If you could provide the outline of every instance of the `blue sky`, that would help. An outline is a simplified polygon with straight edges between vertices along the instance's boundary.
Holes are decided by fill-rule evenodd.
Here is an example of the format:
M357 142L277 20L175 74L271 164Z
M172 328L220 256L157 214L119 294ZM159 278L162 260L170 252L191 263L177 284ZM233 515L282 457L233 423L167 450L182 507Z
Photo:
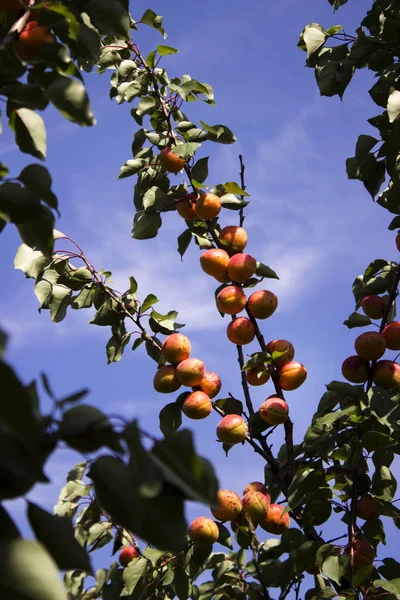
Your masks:
M277 293L280 305L272 318L261 324L266 340L277 338L290 339L296 348L296 358L308 368L308 379L301 389L287 394L297 442L301 439L328 381L339 378L342 360L352 354L356 334L341 325L354 308L351 283L373 258L397 259L393 233L386 229L392 217L370 199L360 183L347 181L344 160L353 154L358 134L374 132L365 121L379 112L366 93L374 81L371 72L359 73L343 100L320 98L312 70L304 68L305 56L295 45L304 25L315 20L327 28L339 23L352 33L365 12L359 3L350 3L335 15L326 0L260 2L256 0L181 2L167 3L154 0L150 8L165 16L167 43L181 50L178 55L164 60L170 75L188 74L215 87L217 107L190 104L185 111L194 119L229 125L239 140L234 146L205 145L200 152L210 156L210 183L238 180L238 154L242 152L246 165L246 182L251 198L245 223L249 236L248 252L277 271L281 281L265 281L262 286ZM92 129L80 129L49 109L44 114L49 137L47 166L52 174L62 213L56 227L78 241L94 266L112 271L116 289L126 289L130 274L138 280L140 298L152 291L160 298L159 311L176 309L192 341L193 355L204 360L208 369L219 373L223 382L222 394L242 398L235 348L225 337L226 320L221 319L214 306L214 283L199 268L197 247L191 247L182 263L176 249L176 237L185 228L176 213L167 213L158 239L138 242L131 239L133 178L117 182L120 166L130 157L130 145L137 126L129 114L130 105L119 106L108 98L108 73L86 77L97 125ZM175 397L157 395L151 386L155 365L140 349L132 355L128 347L121 363L106 366L105 349L109 331L89 324L90 312L70 312L62 324L52 324L47 313L38 314L32 283L11 267L19 239L10 227L2 235L1 269L4 289L0 304L3 326L11 335L8 358L27 382L44 370L59 396L89 386L89 401L108 411L139 419L143 428L158 434L158 411ZM249 481L262 478L263 462L247 447L234 448L226 460L220 446L214 443L218 416L213 414L202 423L184 422L195 431L198 452L213 459L222 487L240 492ZM55 485L35 489L29 496L52 509L73 457L63 449L47 467ZM16 151L10 133L4 133L2 158L14 175L32 160ZM163 41L157 33L143 26L136 40L145 54ZM274 391L269 383L252 394L256 406ZM222 225L237 224L237 214L226 210L221 217ZM188 504L188 518L208 513L206 508ZM134 15L137 20L149 5L137 0ZM282 444L281 431L274 440L274 451ZM20 519L23 507L20 502L13 510ZM387 554L394 551L394 542L388 543ZM244 350L256 352L255 343Z

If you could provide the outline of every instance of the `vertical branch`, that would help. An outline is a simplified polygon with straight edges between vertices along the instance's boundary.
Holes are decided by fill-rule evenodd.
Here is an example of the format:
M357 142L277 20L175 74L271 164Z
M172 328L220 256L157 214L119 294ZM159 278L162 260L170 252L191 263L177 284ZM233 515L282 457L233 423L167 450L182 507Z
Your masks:
M241 187L244 191L246 189L245 184L244 176L245 172L245 166L243 162L243 158L241 154L239 154L240 170L240 174L239 172L241 183ZM242 206L239 211L240 225L242 228L245 218L243 208ZM243 201L244 197L242 194L241 198Z

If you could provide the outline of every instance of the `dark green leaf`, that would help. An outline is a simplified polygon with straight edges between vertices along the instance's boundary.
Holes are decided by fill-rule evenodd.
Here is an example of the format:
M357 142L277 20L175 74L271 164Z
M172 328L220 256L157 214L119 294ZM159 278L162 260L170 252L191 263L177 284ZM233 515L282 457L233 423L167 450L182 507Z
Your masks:
M66 119L82 126L90 126L96 123L85 88L81 82L75 79L67 77L60 77L50 84L46 92L50 100ZM89 4L102 3L109 5L105 0L90 0ZM115 2L111 6L120 5L122 7L119 2Z
M14 130L16 142L21 152L29 154L43 161L46 156L46 132L43 120L35 111L27 108L20 108L12 112L9 123L11 128Z
M109 2L106 0L89 0L85 6L85 10L89 15L96 28L105 33L119 35L125 38L129 38L130 21L128 12L121 1Z
M135 215L134 222L132 230L132 237L135 239L140 239L140 240L153 238L157 236L158 231L162 224L161 217L159 213L155 212L149 214L144 211L138 211Z
M200 159L193 165L192 170L192 175L195 180L200 183L204 183L208 176L208 163L209 157L205 157Z
M257 262L256 275L260 276L261 277L279 279L278 275L269 267L260 262Z
M362 315L357 312L353 312L343 324L347 326L350 329L357 327L363 327L371 324L371 322L370 318L364 315Z
M182 415L181 408L178 403L173 402L168 404L161 410L159 415L160 425L160 430L166 438L176 432L182 423Z
M178 251L181 257L181 260L183 260L183 256L189 246L192 239L192 233L190 229L186 229L185 231L180 234L177 241L178 241Z

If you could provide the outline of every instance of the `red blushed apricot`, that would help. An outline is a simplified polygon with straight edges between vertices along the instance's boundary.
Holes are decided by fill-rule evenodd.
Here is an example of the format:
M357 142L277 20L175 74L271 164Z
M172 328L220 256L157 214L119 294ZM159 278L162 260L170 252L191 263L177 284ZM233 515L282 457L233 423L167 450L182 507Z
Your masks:
M264 372L266 368L260 367L262 368L256 368L250 369L246 371L246 379L249 385L255 386L259 386L263 385L269 381L270 377L269 372Z
M373 374L373 382L384 389L388 390L395 389L400 387L400 366L399 364L389 360L380 360L375 366Z
M205 193L197 200L195 208L197 216L201 219L206 220L210 220L216 218L220 212L222 207L222 203L220 198L214 194L210 193Z
M361 306L363 311L365 315L372 319L382 319L386 304L384 299L377 295L371 295L365 297L361 302Z
M159 157L159 162L163 170L172 173L176 174L182 170L186 164L186 160L177 155L173 153L171 147L166 147L160 152Z
M232 315L240 313L244 309L246 305L246 295L243 290L238 286L232 285L224 288L219 292L216 298L216 303L218 310L226 314Z
M399 231L396 236L395 241L396 247L399 252L400 252L400 231Z
M178 381L175 366L166 365L161 367L157 370L153 381L153 385L155 390L160 393L172 393L176 391L181 387L181 383Z
M248 254L242 253L233 255L230 259L227 267L228 273L232 281L245 282L254 275L257 266L257 262L255 258Z
M28 23L20 34L18 39L15 43L15 50L17 55L22 59L28 61L34 58L38 53L42 46L53 41L53 37L48 31L47 27L41 25L36 21L32 21Z
M307 377L307 371L305 367L301 363L294 361L284 364L280 369L278 375L279 379L279 383L282 389L286 391L290 391L294 390L298 388L303 384Z
M360 384L364 383L368 380L369 372L369 362L361 358L357 355L346 358L342 364L342 368L341 368L343 376L346 379L350 382L356 384Z
M219 534L219 529L216 523L211 519L207 517L198 517L192 521L189 527L188 533L190 538L195 545L200 546L207 546L212 544L218 540Z
M176 205L177 211L180 216L186 220L195 220L198 218L195 209L195 201L188 196L188 197L178 201Z
M357 538L353 544L353 554L354 560L353 564L355 571L363 567L371 565L373 562L375 557L375 553L373 548L365 538ZM350 555L350 545L347 545L343 553Z
M229 260L229 256L225 250L213 248L205 251L201 254L200 259L200 264L203 271L209 275L216 277L225 275L227 271L227 267Z
M220 377L216 373L212 372L205 372L204 376L199 385L202 391L210 397L208 398L214 398L219 394L222 385Z
M132 546L125 546L121 551L119 555L119 562L122 567L126 567L134 558L138 557L140 553L139 553L138 549Z
M176 371L176 376L179 382L184 386L191 387L199 385L204 376L205 372L205 366L203 362L199 359L195 358L189 358L177 364Z
M380 505L378 499L368 494L366 494L359 498L356 504L356 517L366 520L376 520L379 516L379 507Z
M356 338L354 345L357 355L366 360L378 360L384 353L386 349L386 339L381 333L370 331L362 334Z
M164 360L173 364L177 364L189 358L191 350L191 344L189 339L184 335L179 333L175 333L170 335L163 341L161 349L161 353Z
M260 521L266 518L270 505L270 500L263 494L259 492L254 491L250 491L243 496L241 500L242 504L242 512L250 518L251 522L254 526L258 525Z
M256 481L250 483L244 488L243 492L243 496L250 492L259 492L269 497L269 504L270 502L270 496L268 493L267 489L263 483L261 482Z
M261 419L265 422L270 425L276 425L284 423L288 419L288 415L289 411L288 405L285 400L277 397L270 397L262 403L259 408L259 412Z
M212 404L209 396L205 393L201 391L194 391L186 398L182 406L182 412L189 418L197 420L203 419L207 417L211 413L212 409Z
M255 336L255 329L253 324L250 320L245 317L238 317L229 323L227 330L227 336L229 340L233 343L237 345L244 345L248 344L252 342Z
M247 233L242 227L238 226L227 226L222 229L220 233L219 238L227 252L231 255L237 252L242 252L247 244L248 238Z
M400 350L400 322L394 321L386 325L382 333L386 341L386 347L390 350Z
M277 535L283 534L285 530L289 528L290 524L290 517L288 513L282 514L284 510L284 506L277 504L271 504L268 510L268 512L264 519L259 522L260 527L269 533Z
M248 302L248 310L252 316L258 319L266 319L270 317L275 311L278 305L278 298L274 293L267 290L259 290L250 295Z
M213 515L217 520L222 521L235 520L242 511L242 504L239 496L234 492L226 489L222 489L217 492L217 505L210 508Z
M285 364L292 361L294 357L295 353L294 347L289 341L285 340L273 340L268 343L266 347L268 353L272 355L275 352L285 353L280 356L280 357L273 360L273 365L278 368L280 368Z
M246 438L248 430L247 425L244 420L240 415L230 414L222 418L217 427L217 437L219 441L232 445L243 442L242 441Z

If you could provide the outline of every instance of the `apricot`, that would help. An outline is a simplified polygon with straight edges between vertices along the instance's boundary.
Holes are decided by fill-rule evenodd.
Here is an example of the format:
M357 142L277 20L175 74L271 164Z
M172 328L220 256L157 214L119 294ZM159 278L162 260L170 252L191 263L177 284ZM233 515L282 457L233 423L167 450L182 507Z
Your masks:
M243 253L239 253L232 256L228 263L227 270L230 277L232 281L241 282L245 282L254 275L257 266L257 262L255 258L248 254Z
M373 374L373 382L384 389L389 390L397 388L400 386L400 365L394 361L386 360L380 360L375 366Z
M243 496L250 492L259 492L267 496L270 503L270 496L265 485L261 482L256 481L250 483L244 488L243 492Z
M189 418L198 420L208 417L212 410L212 404L209 396L205 393L201 391L194 391L186 398L182 406L182 412Z
M281 398L277 397L270 397L263 402L259 408L259 412L261 419L265 422L270 425L276 425L284 423L288 418L289 408L287 402Z
M295 353L294 347L289 341L285 340L278 340L276 339L269 342L266 347L268 353L272 355L273 352L285 352L280 357L273 360L273 365L278 368L280 368L285 364L292 361L294 357Z
M353 554L354 560L353 564L355 571L363 567L371 565L373 562L375 557L375 553L373 548L365 538L358 538L354 540L353 547ZM350 545L347 545L343 553L350 555Z
M12 13L16 13L20 11L23 7L23 5L17 0L0 0L0 12ZM23 4L27 5L29 4L29 0L23 0Z
M386 347L390 350L400 350L400 322L394 321L386 325L382 333L386 341Z
M217 541L219 534L219 529L216 523L211 519L207 517L201 516L203 517L198 517L192 521L189 527L188 532L190 538L195 545L200 546L207 546L212 544Z
M229 256L225 250L213 248L203 252L200 257L200 264L203 271L209 275L216 277L225 275L227 272L227 267L229 260Z
M191 350L191 344L189 338L182 334L179 333L175 333L170 335L163 341L161 349L161 353L164 360L173 364L177 364L189 358Z
M372 319L382 319L386 304L384 299L377 295L371 295L365 297L361 302L361 307L365 315Z
M216 303L218 310L226 314L232 315L240 313L244 309L246 305L246 295L240 286L231 285L222 289L218 294L216 298Z
M298 388L303 384L307 377L307 371L305 367L300 363L295 361L291 361L283 365L280 369L278 375L279 380L279 384L282 389L286 391L290 391L294 390Z
M223 275L219 276L215 276L215 279L220 283L231 283L231 279L226 271Z
M199 386L203 392L209 396L209 398L214 398L219 394L222 385L220 377L215 373L206 371L203 378L199 384Z
M243 418L239 415L233 414L229 414L222 418L218 424L216 432L218 440L227 444L234 445L242 442L246 438L248 431L247 425Z
M272 292L267 290L260 290L251 294L248 300L248 310L252 316L258 319L266 319L270 317L275 311L278 305L278 299L276 295Z
M217 492L217 502L216 506L211 506L211 511L213 515L217 520L221 521L225 521L232 520L236 519L242 510L242 504L239 496L234 492L226 489L222 489Z
M343 377L352 383L357 384L365 383L368 379L369 375L369 362L361 358L357 355L353 355L345 359L342 364L342 368L341 368Z
M255 526L257 526L261 520L265 518L268 512L270 504L270 499L261 492L254 491L250 491L243 496L241 500L242 506L242 512L250 518L251 523Z
M15 50L17 55L22 59L28 61L34 58L38 53L42 46L53 41L53 37L48 31L47 27L41 25L36 21L28 22L15 43Z
M283 534L285 530L289 528L290 524L290 517L288 513L282 514L284 510L284 506L277 504L271 504L266 515L259 523L260 527L269 533L278 535Z
M227 336L229 340L233 343L237 345L244 345L248 344L252 342L255 336L255 329L253 324L250 320L245 317L238 317L229 323L227 329Z
M374 497L369 494L365 494L359 498L356 504L356 517L366 520L376 520L379 516L379 507L380 505L378 499Z
M219 238L220 242L224 242L223 245L227 252L231 255L238 252L242 252L246 246L248 239L247 232L242 227L238 226L225 226L220 232Z
M204 376L205 372L205 366L203 362L199 359L195 358L188 358L179 363L176 368L176 376L179 383L188 387L199 385Z
M181 387L181 383L178 381L176 371L176 366L166 365L159 368L156 372L154 377L153 384L155 390L160 393L172 393L176 391Z
M125 546L121 551L119 555L119 562L122 567L126 567L133 559L139 556L139 552L138 549L132 546Z
M195 209L195 200L198 194L188 194L185 198L178 201L176 205L177 211L180 216L186 220L195 220L198 218Z
M384 353L386 349L386 338L381 334L374 331L369 331L362 334L356 338L354 345L357 355L366 360L378 360Z
M210 220L216 218L220 212L222 207L222 203L220 198L214 194L210 193L205 193L200 196L196 203L195 209L197 216L201 219L206 220Z
M186 164L186 160L182 158L173 152L171 147L166 147L160 152L159 157L159 162L163 170L172 173L176 174L182 170Z
M263 385L268 382L270 378L270 374L266 371L264 367L260 367L258 368L253 368L246 371L246 379L249 385L255 386L259 386Z

